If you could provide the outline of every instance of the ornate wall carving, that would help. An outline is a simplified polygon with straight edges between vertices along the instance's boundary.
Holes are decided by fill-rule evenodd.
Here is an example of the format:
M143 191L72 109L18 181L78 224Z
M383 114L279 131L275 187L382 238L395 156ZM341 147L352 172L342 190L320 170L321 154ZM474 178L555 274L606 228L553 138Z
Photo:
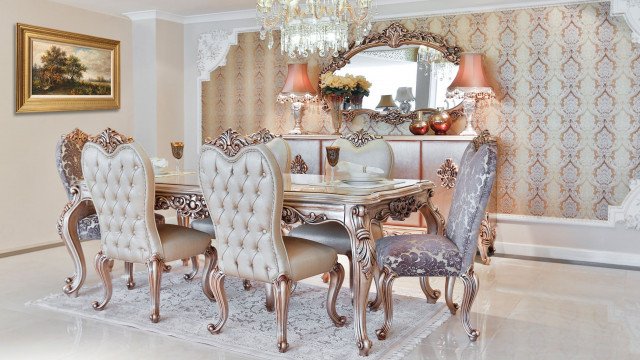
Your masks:
M592 219L606 219L609 205L619 205L629 191L629 182L640 170L640 81L640 51L624 18L610 15L609 3L603 2L484 13L443 16L403 20L402 24L410 30L420 30L438 34L467 51L483 52L486 56L486 67L497 89L497 97L492 107L481 107L476 116L477 126L496 135L500 152L497 185L497 211L501 213ZM274 99L284 83L287 59L280 54L279 48L268 50L256 33L238 34L238 45L231 47L226 65L211 73L211 81L203 83L203 136L215 136L228 127L238 128L243 133L250 133L264 127L281 134L293 126L288 109ZM331 134L330 118L313 103L305 111L303 125L308 131ZM328 64L312 57L309 61L312 82L316 82L318 71ZM392 21L375 23L373 32L386 28ZM464 123L464 119L454 122L454 129Z

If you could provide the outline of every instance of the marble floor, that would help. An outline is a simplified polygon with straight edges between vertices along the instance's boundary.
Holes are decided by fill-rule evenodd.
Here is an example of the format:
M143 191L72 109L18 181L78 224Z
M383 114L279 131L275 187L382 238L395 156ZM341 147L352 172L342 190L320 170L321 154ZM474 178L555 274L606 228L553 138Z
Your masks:
M494 257L490 266L475 265L480 281L480 291L473 308L472 319L482 334L476 343L469 343L457 316L453 317L416 347L407 359L640 359L640 272ZM25 306L25 302L60 291L63 279L71 273L71 263L64 247L0 259L0 359L177 359L200 358L228 360L246 358L205 345L197 344L121 326L110 325L87 319ZM399 279L394 287L397 293L419 296L421 292L416 279ZM85 243L85 254L91 260L98 249L98 242ZM86 285L95 284L98 280L90 267ZM434 278L433 287L443 289L443 282ZM113 270L118 274L123 271L121 262ZM174 264L175 271L187 271L178 264ZM461 283L455 292L460 293ZM307 281L317 282L318 278Z

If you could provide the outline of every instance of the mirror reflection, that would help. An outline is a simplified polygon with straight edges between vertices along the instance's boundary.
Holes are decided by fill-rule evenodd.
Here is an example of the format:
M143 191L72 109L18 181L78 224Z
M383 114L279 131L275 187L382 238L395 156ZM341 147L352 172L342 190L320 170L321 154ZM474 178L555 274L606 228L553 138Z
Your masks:
M447 88L457 74L458 66L446 60L440 51L423 45L405 45L398 48L392 48L387 46L371 48L358 53L350 59L350 63L334 73L338 75L350 74L355 76L360 75L365 77L372 84L369 95L363 99L361 106L350 104L349 109L361 108L382 111L388 111L395 108L405 113L418 109L429 108L438 108L451 109L460 103L460 99L446 97Z

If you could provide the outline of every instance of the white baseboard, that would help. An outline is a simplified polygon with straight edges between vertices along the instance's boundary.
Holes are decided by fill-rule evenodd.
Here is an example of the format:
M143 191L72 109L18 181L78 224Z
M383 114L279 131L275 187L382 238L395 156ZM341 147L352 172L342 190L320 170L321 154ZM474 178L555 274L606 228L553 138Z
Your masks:
M611 265L640 266L640 231L625 228L622 224L614 224L608 221L554 218L501 214L495 214L497 225L497 236L495 246L496 253L500 254L537 257L563 260L591 262Z
M0 250L0 258L8 257L38 251L52 248L62 246L63 242L60 240L56 241L46 242L21 247L5 249L6 250Z

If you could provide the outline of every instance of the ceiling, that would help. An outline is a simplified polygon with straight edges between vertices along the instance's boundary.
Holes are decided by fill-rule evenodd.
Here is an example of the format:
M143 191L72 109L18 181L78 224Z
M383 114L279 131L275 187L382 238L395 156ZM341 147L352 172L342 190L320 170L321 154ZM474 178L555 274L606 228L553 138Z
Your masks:
M68 5L92 11L114 15L121 15L125 13L154 10L184 17L188 16L221 13L248 10L254 10L256 6L256 0L105 0L48 0L54 2ZM423 13L452 12L471 10L481 10L485 8L505 8L539 6L563 3L571 3L580 2L586 0L449 0L445 1L431 0L373 0L378 7L378 13L386 14L396 12L402 12L406 14L410 14L415 11Z

